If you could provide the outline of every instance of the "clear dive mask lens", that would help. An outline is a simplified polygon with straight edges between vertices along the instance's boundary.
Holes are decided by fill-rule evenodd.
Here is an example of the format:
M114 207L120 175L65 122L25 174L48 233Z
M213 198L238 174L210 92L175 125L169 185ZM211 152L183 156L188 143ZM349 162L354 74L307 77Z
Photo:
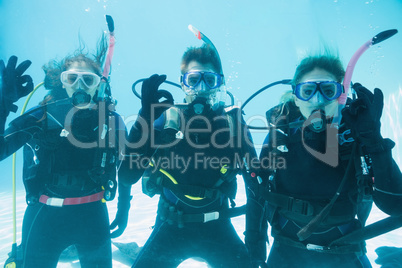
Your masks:
M84 85L90 90L98 86L100 82L100 77L94 73L88 72L87 72L66 71L61 73L60 79L64 86L68 86L71 87L78 83L78 80L81 80Z
M195 94L197 90L198 85L203 81L209 90L215 89L221 86L223 82L223 75L217 73L211 72L197 72L191 71L182 75L181 79L183 83L183 84L189 89L185 90L187 94Z
M300 100L306 101L310 100L315 94L319 90L325 99L329 101L336 99L340 96L343 90L343 86L339 83L334 81L326 81L316 82L310 81L308 82L300 83L296 85L294 92L297 98L302 99Z

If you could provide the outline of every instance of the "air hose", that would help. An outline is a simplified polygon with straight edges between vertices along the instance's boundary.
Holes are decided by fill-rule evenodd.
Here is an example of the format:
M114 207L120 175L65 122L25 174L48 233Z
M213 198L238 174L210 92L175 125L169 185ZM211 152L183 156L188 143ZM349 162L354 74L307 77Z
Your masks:
M16 266L17 246L16 238L17 234L16 217L16 157L17 153L16 151L13 155L12 162L12 177L13 197L12 195L13 202L12 206L13 216L13 241L11 254L10 258L6 261L5 268L12 267L16 267ZM22 109L20 115L23 115L25 112L28 104L32 96L36 91L39 88L43 85L44 85L44 82L42 82L36 86L35 87L32 92L28 95L26 99Z

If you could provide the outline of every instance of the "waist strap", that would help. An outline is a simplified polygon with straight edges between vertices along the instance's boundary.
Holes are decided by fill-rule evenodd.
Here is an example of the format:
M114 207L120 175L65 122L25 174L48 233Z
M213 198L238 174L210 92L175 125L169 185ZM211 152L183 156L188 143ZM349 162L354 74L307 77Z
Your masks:
M291 197L291 196L286 195L272 192L266 189L261 188L257 189L259 195L271 204L286 210L292 212L305 216L312 216L316 213L314 206L308 201Z
M336 246L324 246L312 244L306 243L308 244L305 244L301 242L295 241L287 237L280 235L276 234L273 240L279 244L280 244L308 250L311 251L334 254L345 254L358 253L356 254L361 255L366 252L365 247L363 243L357 244L351 244Z
M204 223L215 220L222 219L227 219L245 214L246 210L246 206L244 205L239 207L233 208L229 208L218 211L214 211L206 213L202 213L188 214L178 210L173 206L166 206L165 204L159 207L157 212L160 219L166 221L170 224L177 223L179 227L183 227L184 223Z
M102 191L97 193L87 196L72 198L60 198L50 197L45 195L41 195L39 201L40 202L42 203L50 206L61 207L65 205L75 205L89 203L98 201L104 198L104 191Z

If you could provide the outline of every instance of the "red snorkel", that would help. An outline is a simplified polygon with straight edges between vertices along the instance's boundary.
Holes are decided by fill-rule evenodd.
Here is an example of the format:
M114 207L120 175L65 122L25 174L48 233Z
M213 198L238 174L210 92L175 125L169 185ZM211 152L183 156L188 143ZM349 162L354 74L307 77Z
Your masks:
M340 111L344 108L347 98L355 65L362 54L369 48L373 45L377 44L395 35L398 31L395 29L390 29L392 30L387 30L380 33L375 36L362 45L354 54L350 60L347 67L345 74L343 83L344 91L341 95L338 100L339 106L339 114L337 118L334 123L340 124L341 119L341 115Z
M222 66L219 54L216 48L212 42L212 41L196 28L190 24L188 27L189 30L193 32L198 39L203 41L206 45L210 46L215 52L219 61L221 68L220 72L221 72L222 76L223 74Z

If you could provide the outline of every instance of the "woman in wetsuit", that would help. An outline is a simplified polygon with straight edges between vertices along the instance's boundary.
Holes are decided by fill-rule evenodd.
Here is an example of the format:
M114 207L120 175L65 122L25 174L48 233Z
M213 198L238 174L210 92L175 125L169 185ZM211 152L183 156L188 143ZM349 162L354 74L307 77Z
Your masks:
M56 267L61 252L71 245L75 245L78 251L81 267L112 267L111 239L108 213L105 200L113 200L117 188L116 175L121 149L120 142L124 141L126 130L121 118L113 109L105 108L110 102L98 99L98 92L101 82L101 64L106 49L102 49L94 59L81 52L65 57L61 62L52 61L43 68L46 74L44 84L49 93L39 105L11 122L8 128L4 131L6 119L15 101L32 91L32 78L23 74L30 64L28 60L16 67L17 60L15 56L11 57L6 67L1 60L1 71L2 75L0 119L1 132L0 141L0 158L4 159L24 146L24 165L23 176L28 207L25 211L22 232L22 242L20 248L23 252L22 267ZM128 211L130 200L130 188L123 188L119 182L119 211L114 226L120 225L114 236L121 234L127 223ZM101 133L105 125L109 131Z

